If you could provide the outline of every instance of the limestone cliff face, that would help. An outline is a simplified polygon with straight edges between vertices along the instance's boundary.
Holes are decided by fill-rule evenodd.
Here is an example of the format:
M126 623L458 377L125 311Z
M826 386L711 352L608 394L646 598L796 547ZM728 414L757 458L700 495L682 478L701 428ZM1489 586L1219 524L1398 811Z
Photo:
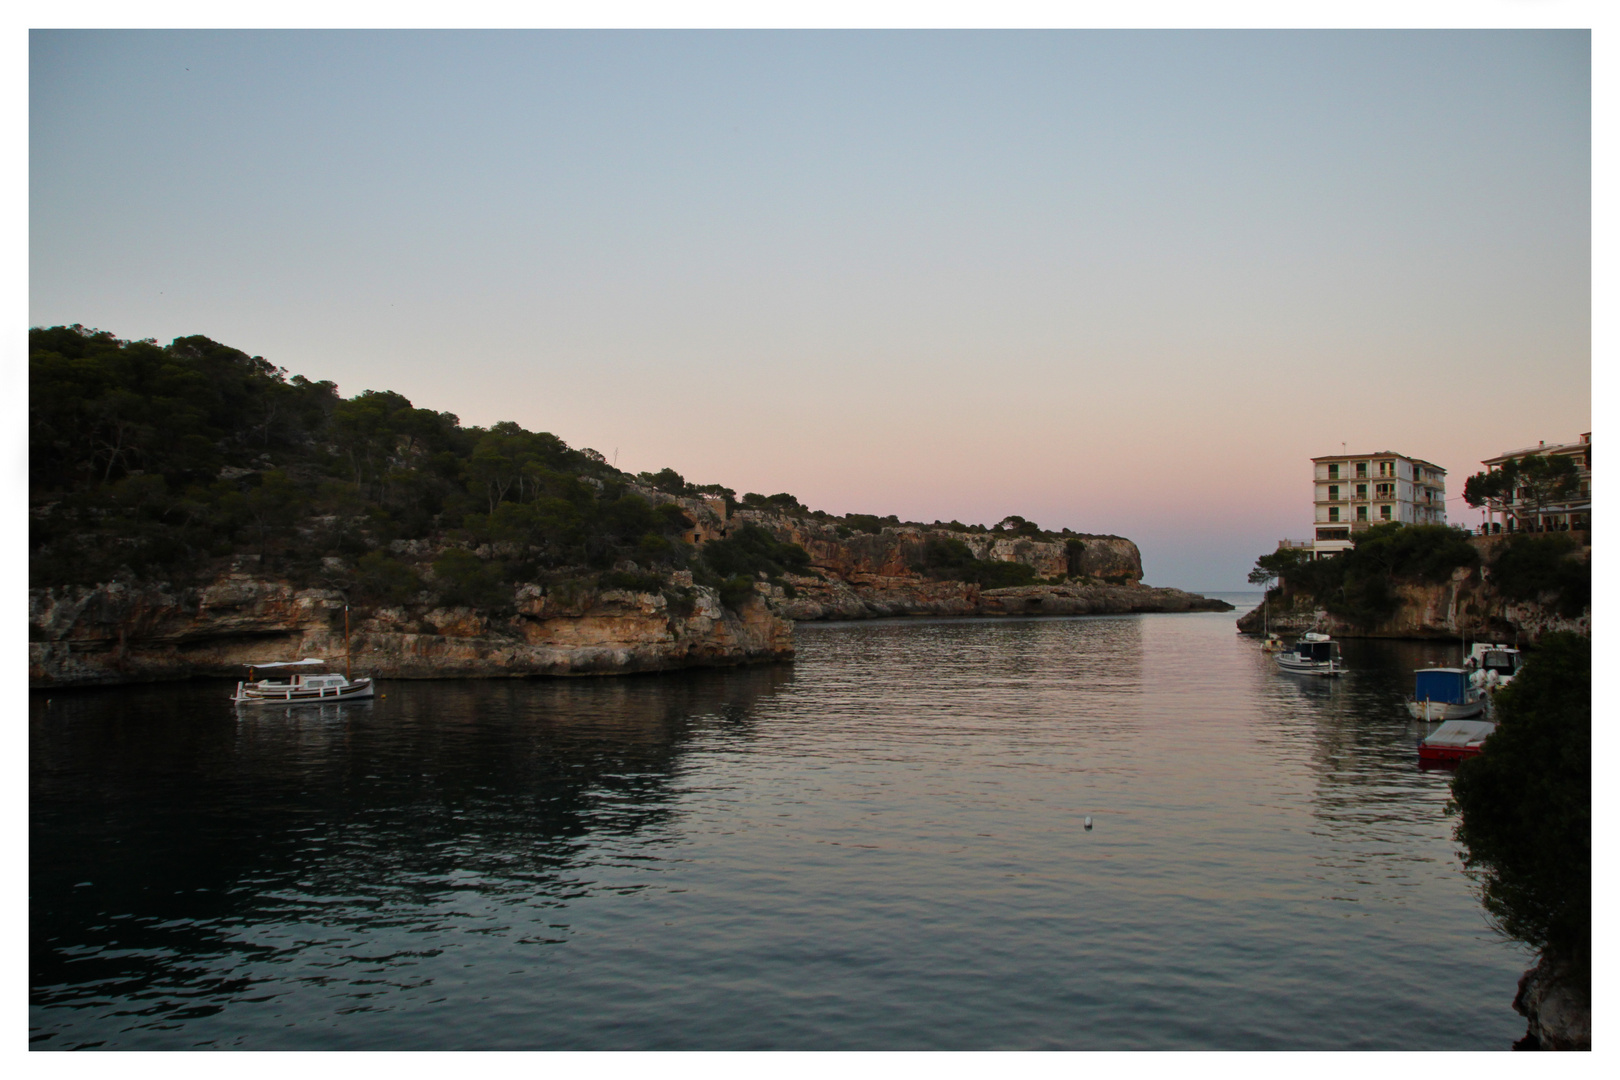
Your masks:
M810 555L815 570L853 585L877 578L919 578L909 567L930 539L961 540L978 559L1025 563L1043 578L1063 577L1070 573L1068 550L1064 543L1013 537L992 533L967 533L903 526L883 529L880 534L856 533L841 537L836 525L741 508L731 514L729 522L751 522L769 530L778 540L800 544ZM1134 543L1122 537L1083 535L1075 537L1085 545L1078 574L1118 584L1139 583L1143 575L1140 553Z
M942 538L962 540L979 559L1025 563L1047 579L1064 579L1070 572L1068 547L1063 543L1002 536L902 527L885 528L881 533L840 534L836 526L749 509L733 512L727 527L748 521L769 530L779 541L798 543L810 554L814 576L788 575L795 596L788 597L784 588L759 585L774 611L794 621L909 616L1075 615L1108 613L1231 610L1231 605L1174 589L1143 587L1140 553L1133 542L1121 537L1081 535L1084 546L1077 579L990 590L968 582L931 580L910 568L930 539Z
M506 614L433 605L427 592L414 605L352 609L350 648L354 672L384 678L482 677L624 673L791 658L793 654L792 621L912 615L972 616L1230 610L1230 605L1177 590L1142 587L1141 556L1132 541L1112 536L1079 536L1085 548L1073 568L1066 543L902 527L861 534L820 522L751 510L729 512L721 499L683 498L638 488L653 503L677 502L693 522L684 540L697 546L726 536L748 521L809 551L814 574L786 578L790 589L762 581L740 611L724 607L715 590L694 584L690 571L675 572L664 592L570 591L549 593L535 584L518 586ZM343 655L343 598L337 590L298 586L260 574L251 559L197 588L115 582L91 587L36 589L30 595L30 685L94 684L239 674L248 662ZM1048 582L990 590L962 581L932 581L910 568L931 538L959 539L980 559L1025 563ZM443 549L432 541L394 541L392 553L424 565Z
M527 585L517 595L515 613L498 618L467 608L398 607L354 613L350 644L355 673L390 678L608 674L785 659L793 655L792 628L761 599L744 604L741 612L725 609L712 589L690 587L690 611L673 611L665 595L610 591L558 599ZM36 590L30 596L30 684L36 686L113 683L209 675L238 676L249 661L343 656L343 601L336 591L297 587L244 574L229 574L201 588L178 590L162 585L107 584L91 588Z
M1585 635L1592 633L1590 608L1576 618L1561 617L1551 605L1507 600L1491 585L1488 569L1477 567L1456 569L1448 582L1397 582L1398 608L1389 619L1370 628L1330 614L1313 597L1285 595L1269 604L1269 628L1275 633L1294 634L1312 631L1343 637L1415 639L1459 639L1534 642L1551 631L1570 631ZM1268 619L1264 608L1256 608L1238 619L1239 631L1260 634ZM1490 541L1477 537L1476 546L1485 548Z

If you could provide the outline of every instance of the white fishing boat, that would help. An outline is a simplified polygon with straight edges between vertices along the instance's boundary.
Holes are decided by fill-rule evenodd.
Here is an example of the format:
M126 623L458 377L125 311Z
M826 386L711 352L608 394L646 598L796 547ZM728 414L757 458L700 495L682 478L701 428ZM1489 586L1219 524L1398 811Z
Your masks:
M1416 670L1415 692L1407 701L1408 710L1413 718L1432 723L1465 719L1479 715L1485 710L1486 693L1469 681L1470 672L1464 668L1436 668Z
M232 701L237 705L296 705L368 700L374 697L375 688L371 678L353 679L350 666L349 645L349 608L344 606L344 673L313 672L309 669L327 667L332 662L317 658L252 663L248 665L248 679L238 682ZM286 678L254 678L259 671L286 672Z
M308 669L328 666L328 660L307 658L299 661L250 663L248 679L238 682L232 701L238 705L262 704L271 705L314 704L370 699L374 696L374 685L370 678L350 679L346 674L326 673L305 673ZM286 672L286 678L254 678L261 671Z
M1340 656L1340 646L1327 635L1313 632L1305 634L1297 641L1292 649L1275 653L1279 669L1294 673L1322 676L1339 676L1344 671Z

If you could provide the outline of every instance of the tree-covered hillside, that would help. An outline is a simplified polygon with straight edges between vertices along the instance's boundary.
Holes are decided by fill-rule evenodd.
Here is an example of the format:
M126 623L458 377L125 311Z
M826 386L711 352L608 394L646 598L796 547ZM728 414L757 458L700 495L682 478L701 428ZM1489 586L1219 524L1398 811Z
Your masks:
M671 469L631 476L611 467L600 454L509 422L486 428L462 426L455 415L417 407L399 393L371 390L343 399L333 383L288 374L267 360L196 335L162 346L73 325L30 330L31 582L37 586L91 584L126 578L188 583L205 579L231 558L257 555L261 571L304 584L323 584L372 603L404 602L429 585L442 601L499 607L515 582L590 579L599 584L652 587L671 570L686 569L733 601L750 594L755 576L804 571L806 553L751 525L696 550L681 539L693 522L677 505L656 505L633 489L722 497L726 503L837 523L841 533L877 532L900 519L810 512L790 494L741 496L721 485L693 485ZM935 528L1062 538L1016 516L990 528L937 522ZM430 563L402 553L426 549Z

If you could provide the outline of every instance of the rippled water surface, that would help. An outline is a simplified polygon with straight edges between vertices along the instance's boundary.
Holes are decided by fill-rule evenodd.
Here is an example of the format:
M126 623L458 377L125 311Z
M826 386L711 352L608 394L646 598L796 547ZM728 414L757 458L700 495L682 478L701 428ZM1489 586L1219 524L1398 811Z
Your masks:
M739 670L582 681L386 682L376 704L234 712L219 682L33 695L32 705L31 1034L36 1048L1246 1048L1507 1048L1525 1027L1509 1006L1527 955L1491 934L1450 838L1446 774L1418 770L1414 751L1425 730L1399 708L1414 665L1461 656L1456 646L1347 642L1351 675L1337 682L1282 675L1225 613L994 621L917 621L799 626L796 663Z

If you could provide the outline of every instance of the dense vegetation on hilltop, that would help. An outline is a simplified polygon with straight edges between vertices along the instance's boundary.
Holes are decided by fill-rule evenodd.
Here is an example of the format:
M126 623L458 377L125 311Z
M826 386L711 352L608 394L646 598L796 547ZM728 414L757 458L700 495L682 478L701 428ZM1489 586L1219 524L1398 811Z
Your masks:
M331 381L314 381L202 336L181 337L166 346L73 325L30 330L30 580L36 585L92 584L122 578L188 582L205 578L226 558L254 554L265 573L341 589L361 602L403 603L428 586L443 601L498 609L511 601L514 581L656 589L672 569L691 569L696 581L717 586L729 604L747 598L757 577L808 572L806 552L748 524L696 550L681 538L693 523L681 507L642 496L635 487L681 497L713 496L734 507L771 510L834 524L845 536L909 523L863 514L840 518L807 509L790 494L741 496L723 485L693 485L672 469L632 476L610 466L600 454L509 422L465 428L453 414L417 407L399 393L370 390L344 399ZM1053 537L1019 516L990 527L934 522L934 528Z
M1524 670L1495 699L1496 728L1478 757L1459 764L1448 811L1461 813L1455 837L1466 846L1466 865L1479 876L1486 908L1504 933L1541 950L1583 983L1590 977L1591 923L1591 639L1566 633L1549 635L1528 657Z
M1303 549L1282 548L1257 560L1248 580L1263 586L1280 577L1284 594L1310 594L1332 614L1369 627L1392 617L1400 603L1395 587L1401 581L1444 582L1457 568L1478 566L1481 558L1467 530L1450 526L1389 523L1374 526L1357 535L1353 548L1332 557L1311 560ZM1579 545L1567 534L1518 534L1496 548L1486 570L1500 595L1516 601L1544 600L1566 617L1578 617L1590 604L1590 563L1571 557Z

